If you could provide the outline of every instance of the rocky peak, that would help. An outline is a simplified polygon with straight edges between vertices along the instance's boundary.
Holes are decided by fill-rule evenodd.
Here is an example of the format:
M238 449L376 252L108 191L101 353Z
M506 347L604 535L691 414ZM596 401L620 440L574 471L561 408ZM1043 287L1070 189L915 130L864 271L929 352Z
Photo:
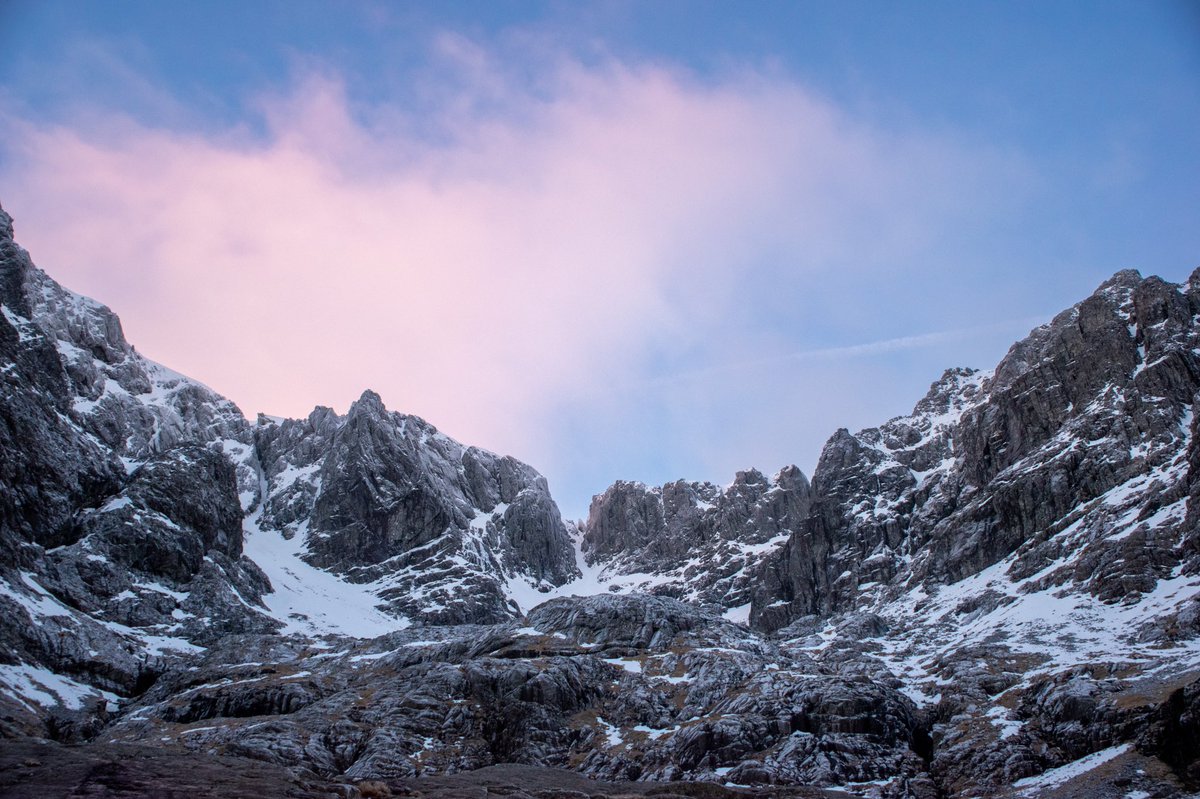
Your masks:
M740 487L753 485L758 486L765 486L767 482L766 478L759 469L752 468L750 469L736 472L732 487Z
M380 417L386 414L387 410L379 394L369 389L365 389L358 400L351 404L347 416L348 420L355 418L360 415L368 415L376 417Z
M847 495L856 488L857 482L849 486L844 485L843 475L850 470L855 476L861 468L872 467L881 457L876 451L864 445L860 439L844 428L839 428L824 445L814 475L815 489L820 496L837 497L841 495Z
M793 464L784 467L775 475L774 482L784 489L801 488L807 488L809 483L807 478L799 467Z
M976 369L964 367L948 368L939 379L932 384L927 394L915 405L912 416L943 414L949 413L956 408L972 401L980 390L982 381L980 371Z
M599 568L611 587L621 590L648 590L654 593L679 597L727 610L748 604L752 573L763 556L781 544L809 513L812 490L801 470L790 465L768 480L757 468L738 472L729 487L721 488L710 483L679 481L651 488L640 482L618 481L593 499L584 528L582 547L588 562Z
M1092 294L1110 297L1122 304L1128 301L1129 295L1141 285L1144 279L1139 269L1129 268L1116 271L1111 277L1102 282Z
M577 573L569 534L542 475L518 461L459 444L419 417L388 411L378 394L366 390L343 417L319 407L305 420L266 421L255 428L256 448L267 484L261 527L289 536L302 535L302 555L310 563L372 587L397 614L443 623L497 621L521 612L510 596L564 583ZM526 588L512 589L513 580Z
M0 209L0 295L0 299L15 314L36 323L41 330L60 346L72 347L108 365L121 364L133 352L125 340L118 318L105 305L66 290L33 264L27 252L13 241L11 217Z
M664 543L662 534L665 526L662 504L662 490L649 488L642 482L621 480L614 483L601 494L594 497L590 505L586 527L588 534L584 540L585 551L592 560L658 546ZM685 486L674 485L669 491L672 497L681 499L686 490Z

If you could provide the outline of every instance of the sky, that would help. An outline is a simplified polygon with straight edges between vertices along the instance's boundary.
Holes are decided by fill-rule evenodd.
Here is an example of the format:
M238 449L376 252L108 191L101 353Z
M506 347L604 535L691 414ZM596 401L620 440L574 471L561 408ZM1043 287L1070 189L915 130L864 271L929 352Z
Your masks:
M84 2L0 0L0 200L35 262L66 286L112 306L138 351L208 384L247 412L303 417L318 403L342 412L368 387L392 409L420 415L461 441L519 457L541 470L568 518L584 518L591 497L619 478L657 484L681 478L727 483L742 468L773 472L793 462L811 475L825 441L837 428L862 429L907 412L947 367L992 368L1012 343L1125 267L1181 282L1200 264L1200 3L1166 0L1115 2L564 2Z

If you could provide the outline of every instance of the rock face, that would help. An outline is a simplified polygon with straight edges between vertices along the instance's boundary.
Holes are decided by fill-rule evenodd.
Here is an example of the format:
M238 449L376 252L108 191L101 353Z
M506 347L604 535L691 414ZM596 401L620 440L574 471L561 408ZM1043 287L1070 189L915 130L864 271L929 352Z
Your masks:
M304 537L308 563L343 574L351 581L376 585L378 594L396 613L434 623L491 623L521 615L520 605L510 596L509 583L517 580L532 589L548 590L578 575L571 538L543 477L526 464L452 441L420 418L387 411L378 395L367 391L342 418L326 408L318 408L306 419L275 422L262 418L255 429L256 448L266 484L261 528Z
M909 414L868 430L833 434L810 481L793 466L770 478L748 469L726 487L680 481L656 488L620 481L595 498L585 524L565 524L539 473L519 462L460 444L366 392L344 415L318 407L306 419L246 421L232 402L136 353L109 309L58 286L13 242L11 218L0 211L0 795L14 796L147 795L504 795L542 799L588 796L1132 797L1185 797L1200 790L1200 332L1200 273L1180 287L1125 271L1013 347L994 371L948 370Z
M25 544L53 544L62 534L77 506L95 501L116 489L124 472L119 460L101 445L85 436L71 417L70 379L59 357L54 340L30 321L34 310L26 289L26 277L33 269L27 254L11 240L11 218L0 210L0 300L3 304L3 316L0 320L0 352L6 365L0 372L0 386L4 401L0 405L0 449L5 454L0 466L0 558L6 567L17 566L34 555L25 551Z
M270 632L280 625L268 618L260 597L271 589L268 581L255 564L242 556L242 513L236 490L235 469L228 460L206 448L185 444L151 457L134 471L120 491L97 509L80 511L69 542L46 553L38 583L58 600L90 616L133 628L160 629L194 643L207 643L232 632Z
M808 481L799 469L791 465L769 479L755 469L738 473L732 484L723 489L711 484L679 481L651 489L640 483L618 482L593 499L583 534L583 550L589 563L599 567L609 583L626 590L642 590L673 596L724 610L749 605L754 576L765 556L781 546L809 516L813 495Z

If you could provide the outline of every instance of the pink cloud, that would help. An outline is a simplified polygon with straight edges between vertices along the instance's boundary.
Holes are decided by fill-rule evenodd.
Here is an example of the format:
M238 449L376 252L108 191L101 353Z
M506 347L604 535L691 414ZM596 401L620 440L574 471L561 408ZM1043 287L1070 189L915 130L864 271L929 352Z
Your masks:
M458 69L459 91L439 107L437 120L421 120L397 106L353 107L336 75L311 73L286 94L262 99L265 138L236 129L208 135L160 129L101 113L84 125L35 123L8 117L4 125L13 157L0 175L21 243L60 282L108 303L123 317L128 335L145 353L212 385L247 410L303 416L318 402L342 409L366 386L378 389L390 407L423 415L455 436L544 464L557 444L539 437L540 421L560 399L602 398L611 384L640 380L652 352L739 336L734 288L745 281L769 281L775 269L809 270L913 251L956 216L963 195L993 184L1011 164L930 135L888 135L855 120L788 78L749 72L706 84L664 67L610 62L596 68L559 58L535 91L506 75L484 50L447 38L442 53Z

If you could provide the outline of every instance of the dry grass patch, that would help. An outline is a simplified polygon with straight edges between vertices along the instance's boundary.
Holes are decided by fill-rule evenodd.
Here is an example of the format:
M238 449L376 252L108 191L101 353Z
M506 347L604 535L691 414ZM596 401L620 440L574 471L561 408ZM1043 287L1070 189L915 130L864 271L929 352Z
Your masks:
M356 788L363 799L385 799L393 796L390 786L381 781L375 780L366 780L355 784Z

